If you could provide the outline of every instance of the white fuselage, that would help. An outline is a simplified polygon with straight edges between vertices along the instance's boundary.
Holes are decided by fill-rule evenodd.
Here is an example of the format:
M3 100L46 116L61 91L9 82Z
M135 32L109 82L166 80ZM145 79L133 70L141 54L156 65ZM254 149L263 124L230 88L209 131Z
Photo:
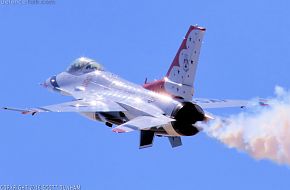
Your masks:
M120 102L120 105L126 109L127 111L121 114L117 113L110 113L98 114L89 112L81 114L91 119L113 124L122 124L127 121L144 114L144 110L152 116L165 115L170 117L175 108L182 103L169 96L157 93L146 89L139 85L137 85L121 78L109 72L96 70L96 71L80 75L73 75L67 72L62 72L55 77L54 83L51 82L51 78L46 81L49 86L56 91L64 95L69 95L78 100L80 99L84 100L93 101L101 100L103 98L109 99L116 102ZM178 135L169 125L164 129L167 133L176 136ZM131 106L134 102L134 108Z

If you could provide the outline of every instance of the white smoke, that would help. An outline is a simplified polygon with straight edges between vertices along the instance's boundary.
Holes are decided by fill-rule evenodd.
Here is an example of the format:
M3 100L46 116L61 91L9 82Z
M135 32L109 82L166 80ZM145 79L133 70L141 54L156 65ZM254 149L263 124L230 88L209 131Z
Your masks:
M205 131L209 136L217 139L231 148L235 148L241 151L249 153L252 156L257 159L268 159L277 163L290 165L290 91L286 91L282 87L276 86L275 91L276 97L268 100L269 106L260 106L258 105L248 109L248 112L243 112L237 115L233 115L226 119L218 118L205 128Z

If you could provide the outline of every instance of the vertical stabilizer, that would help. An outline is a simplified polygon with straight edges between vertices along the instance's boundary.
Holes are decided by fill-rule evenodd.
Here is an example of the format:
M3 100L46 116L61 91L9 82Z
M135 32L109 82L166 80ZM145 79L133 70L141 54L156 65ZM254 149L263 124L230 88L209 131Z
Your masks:
M186 99L191 99L193 95L194 83L195 76L199 57L200 51L201 46L205 29L201 27L195 26L190 26L190 27L185 37L182 42L180 47L166 75L167 84L165 86L167 91L174 95L182 97Z
M166 75L163 79L149 83L147 83L143 86L147 89L160 93L169 95L177 98L181 98L187 100L191 100L194 92L194 81L198 62L200 51L201 46L204 34L206 29L198 26L190 26L188 31L185 36L179 48L177 53L174 58Z

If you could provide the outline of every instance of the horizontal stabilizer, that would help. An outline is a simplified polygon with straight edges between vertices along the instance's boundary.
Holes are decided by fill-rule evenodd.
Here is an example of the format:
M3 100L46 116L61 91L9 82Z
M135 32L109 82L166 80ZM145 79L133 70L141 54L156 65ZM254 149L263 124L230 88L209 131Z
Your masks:
M157 117L147 116L139 116L123 124L116 127L111 131L119 133L126 132L130 132L136 130L151 129L149 128L165 125L172 121L174 121L175 120L164 116Z
M192 103L196 104L200 106L204 109L213 108L218 108L235 107L245 107L249 105L250 103L250 101L242 100L236 100L218 99L207 99L201 98L199 99L193 99Z

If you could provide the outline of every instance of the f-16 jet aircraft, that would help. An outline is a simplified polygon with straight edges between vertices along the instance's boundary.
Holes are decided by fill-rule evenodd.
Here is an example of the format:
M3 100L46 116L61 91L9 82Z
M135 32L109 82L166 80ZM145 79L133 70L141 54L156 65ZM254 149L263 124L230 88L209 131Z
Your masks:
M164 78L151 82L146 81L144 85L138 85L127 81L107 71L98 63L90 58L82 57L75 60L67 70L49 78L41 86L60 94L73 97L75 101L41 107L30 108L26 109L18 109L5 107L3 109L21 112L23 114L34 114L42 112L76 112L90 119L102 122L111 127L113 132L120 133L135 131L140 131L140 148L151 147L155 136L161 136L168 137L170 143L173 148L182 145L181 136L192 136L198 133L200 129L197 122L205 122L213 118L208 112L203 111L209 108L242 107L247 105L248 101L232 100L204 99L192 98L194 94L194 80L198 62L203 37L206 29L198 26L190 26L186 35Z

